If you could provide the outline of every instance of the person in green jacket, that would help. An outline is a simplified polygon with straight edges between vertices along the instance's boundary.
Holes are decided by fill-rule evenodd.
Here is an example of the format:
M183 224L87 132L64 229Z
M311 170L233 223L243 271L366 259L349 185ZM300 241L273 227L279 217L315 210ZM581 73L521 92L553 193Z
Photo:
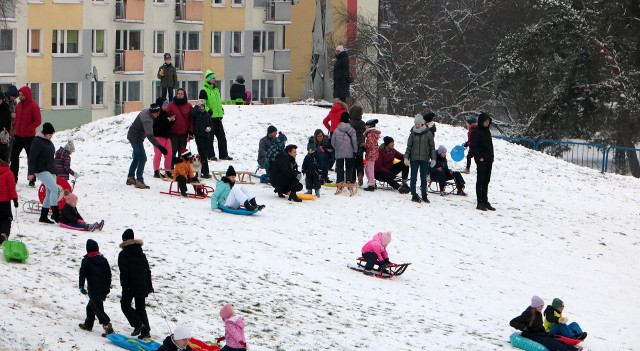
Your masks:
M209 142L209 160L217 160L213 145L214 137L218 139L218 144L220 160L233 160L228 154L226 137L222 121L224 113L222 106L220 91L216 85L216 75L211 70L207 70L205 76L203 87L199 94L199 99L205 100L205 109L210 115L212 119L212 123L211 138Z
M168 101L172 101L174 96L174 88L176 91L179 87L179 83L175 66L172 65L172 58L170 53L164 53L164 63L159 69L157 74L157 78L160 79L160 84L162 93L162 98Z
M258 205L256 202L255 196L251 190L247 187L235 185L236 173L233 166L229 166L224 177L223 177L217 182L215 190L211 197L211 209L214 210L220 206L224 206L235 209L243 207L248 211L262 210L265 206L263 205Z
M435 166L436 160L436 152L433 135L426 125L423 116L418 114L415 118L413 126L407 142L407 148L404 157L404 161L405 165L410 166L411 175L410 176L410 186L412 197L412 201L419 203L423 201L429 203L427 195L426 179L429 173L429 168ZM416 180L418 169L420 172L421 198L417 196L416 184Z

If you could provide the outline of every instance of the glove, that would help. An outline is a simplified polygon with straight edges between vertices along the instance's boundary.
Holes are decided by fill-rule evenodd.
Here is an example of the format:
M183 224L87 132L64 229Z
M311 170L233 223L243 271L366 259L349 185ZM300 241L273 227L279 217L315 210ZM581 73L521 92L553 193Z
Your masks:
M287 140L287 138L285 134L281 132L278 132L278 136L277 136L282 142L286 142Z
M206 133L207 132L211 132L211 126L210 128L209 126L205 128Z
M225 337L223 336L221 337L219 337L215 339L216 341L216 343L220 343L221 341L225 340Z
M380 266L381 269L385 269L387 268L387 264L384 260L383 262L381 262L379 266Z
M468 141L466 142L463 144L462 143L463 147L467 148L469 146L469 142Z
M83 287L79 289L80 293L84 295L87 295L88 294L87 290Z
M160 145L159 147L158 145L158 148L163 155L167 155L168 151L167 150L164 146Z
M301 180L302 176L301 172L300 174L299 172L296 176L297 180Z
M562 323L566 323L568 322L568 318L566 317L561 317L560 319L559 317L559 322Z
M18 208L18 199L13 199L13 203L15 208Z
M410 166L410 162L409 159L405 158L404 160L404 164L407 166Z
M83 175L79 172L74 172L73 176L75 180L76 179L82 176Z
M430 165L431 168L435 167L436 163L436 162L435 160L431 160Z

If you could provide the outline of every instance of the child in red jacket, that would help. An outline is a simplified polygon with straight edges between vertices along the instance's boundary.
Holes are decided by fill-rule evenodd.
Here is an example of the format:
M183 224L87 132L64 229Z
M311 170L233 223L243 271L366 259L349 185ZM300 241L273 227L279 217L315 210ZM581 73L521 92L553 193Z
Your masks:
M16 190L16 184L14 176L3 156L0 156L0 245L3 241L7 240L10 234L11 224L13 218L11 206L11 201L13 201L14 207L18 208L18 196Z

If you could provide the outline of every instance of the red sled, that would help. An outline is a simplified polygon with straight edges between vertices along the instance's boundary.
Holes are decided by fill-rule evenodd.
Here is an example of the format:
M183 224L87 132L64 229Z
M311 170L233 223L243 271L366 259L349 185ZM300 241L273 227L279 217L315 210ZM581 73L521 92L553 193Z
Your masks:
M373 269L375 277L385 279L390 279L396 276L399 276L403 274L411 263L404 263L400 264L395 264L387 265L387 269L381 270L378 264L375 264ZM357 260L357 265L348 267L352 269L361 272L365 271L366 260L362 257L358 257Z
M188 343L192 350L195 351L200 351L198 350L207 351L219 351L221 347L215 344L209 344L195 338L191 338Z
M187 183L187 185L191 185L195 188L193 193L187 193L187 198L202 199L209 198L212 193L214 192L214 188L200 183ZM159 192L162 194L177 196L182 196L177 183L172 181L168 192ZM174 183L177 186L174 190Z
M560 335L554 335L554 338L566 344L573 346L575 346L582 342L583 340L571 338Z
M60 210L66 205L66 201L64 198L64 190L66 189L73 193L73 188L69 185L68 181L60 177L56 177L56 181L58 189L57 194L58 203L58 207ZM41 204L43 203L46 196L46 188L44 184L41 184L38 190L38 197Z

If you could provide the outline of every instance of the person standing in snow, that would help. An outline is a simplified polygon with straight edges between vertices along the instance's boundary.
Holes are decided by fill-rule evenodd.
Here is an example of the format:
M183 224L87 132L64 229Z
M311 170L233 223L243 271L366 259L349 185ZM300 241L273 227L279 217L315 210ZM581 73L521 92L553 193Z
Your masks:
M331 143L333 146L335 151L336 165L336 184L346 187L351 189L355 184L354 173L354 156L358 149L356 133L349 123L350 116L348 112L343 112L340 119L340 123L331 136Z
M76 178L80 176L80 174L73 171L70 166L71 162L71 153L75 152L75 148L74 144L72 140L68 140L66 144L58 149L54 155L54 159L57 171L57 176L66 180L69 180L71 174Z
M316 156L315 158L316 146L312 143L307 144L307 154L304 158L301 171L305 176L306 194L312 194L312 191L315 190L316 197L320 197L321 180L320 173L320 169Z
M353 79L350 72L350 63L348 54L342 45L338 45L335 50L335 54L336 60L334 64L333 78L334 82L334 89L333 94L334 98L338 99L346 103L347 99L350 95L350 84Z
M329 165L332 161L334 148L330 143L329 137L325 135L321 129L315 129L313 136L309 138L309 143L313 143L316 147L315 155L317 159L320 169L321 183L332 183L332 180L328 176L328 171Z
M413 126L407 142L407 147L404 156L404 161L405 165L410 166L411 173L410 182L410 186L412 197L412 201L417 203L424 202L429 203L427 196L427 190L426 181L429 171L429 167L435 166L436 160L436 152L433 135L424 122L423 116L418 114L415 118ZM418 172L420 172L421 197L418 197L417 192L416 183Z
M373 236L372 240L368 241L362 248L362 256L366 261L364 272L365 275L373 275L372 269L377 263L381 271L387 268L391 263L386 249L392 238L391 232L379 232Z
M364 133L365 141L364 147L366 152L366 162L365 171L367 178L367 187L363 190L368 191L375 191L375 165L379 155L379 151L378 142L381 132L376 129L377 119L373 119L366 122L366 129Z
M217 182L215 190L211 197L211 209L215 210L220 206L226 206L230 208L237 209L243 206L248 211L262 210L265 206L257 204L255 195L250 188L241 186L235 184L237 174L232 166L229 166L224 177L223 177Z
M157 74L157 78L160 79L161 93L162 98L167 99L170 101L175 97L173 93L174 89L178 89L179 83L175 66L172 65L172 59L170 53L164 53L164 63L160 67Z
M473 153L470 147L471 141L471 136L473 132L478 126L477 119L476 117L470 117L466 120L466 124L468 131L467 135L468 139L464 145L464 146L469 148L467 153L466 162L466 168L461 173L470 174L471 161L473 158Z
M220 316L225 324L225 335L222 337L216 338L216 342L219 343L224 340L227 344L219 351L246 351L247 346L244 331L245 326L243 317L234 313L233 305L227 303L220 311Z
M362 106L358 104L354 104L349 111L350 118L349 123L353 129L354 129L357 141L357 148L354 157L354 163L352 180L357 178L359 187L363 185L364 169L363 157L364 153L365 139L364 135L366 128L366 123L362 120L363 112Z
M161 347L155 351L190 351L193 349L188 345L192 335L189 329L185 326L180 325L175 328L172 335L167 336L163 342Z
M8 155L6 160L9 162L12 148L14 143L15 133L15 125L16 111L19 100L19 93L17 87L14 85L10 85L5 94L9 108L11 119L10 126L11 124L11 130L9 131L10 139L8 151Z
M200 91L199 98L205 101L205 110L211 115L212 121L212 134L210 142L210 147L208 155L210 160L217 160L213 144L214 137L218 139L218 145L220 160L233 160L228 154L226 134L225 133L222 121L224 115L224 111L221 100L220 92L215 83L216 81L216 74L207 69L205 76L203 87Z
M150 338L150 328L146 310L146 304L145 300L149 293L155 292L152 285L150 266L142 249L143 241L134 239L134 233L132 229L126 229L122 236L123 241L120 245L121 251L118 256L118 264L120 271L120 283L122 287L121 308L130 325L134 329L131 335L134 336L139 335L139 339ZM130 305L135 300L135 309Z
M245 81L244 77L242 73L239 73L236 77L235 81L232 85L230 89L230 99L233 100L242 99L247 105L247 93L245 85L244 86Z
M35 180L37 176L45 186L46 191L46 195L42 205L41 216L39 222L52 224L60 220L58 204L58 188L56 180L56 173L57 171L54 158L55 147L51 140L55 131L53 125L47 122L43 124L42 131L34 138L30 148L28 159L28 178L30 182ZM52 221L47 218L50 208L52 212Z
M130 166L126 183L128 185L133 185L137 188L142 189L149 189L150 187L145 184L143 179L144 168L147 158L143 143L146 137L163 155L167 155L168 150L157 141L153 133L153 122L159 116L161 107L154 103L149 108L141 110L128 130L127 138L131 144L133 151L133 158Z
M171 126L175 123L176 119L175 115L171 116L167 113L169 102L160 96L156 101L157 106L161 106L161 110L157 118L153 120L153 133L158 143L167 149L167 155L162 154L161 150L154 146L154 155L153 160L154 178L160 178L160 162L163 156L164 158L164 169L167 177L171 177L172 156L172 147L170 138L171 134Z
M193 132L193 120L190 115L193 108L193 106L189 103L187 94L185 89L181 88L176 90L176 95L172 101L170 101L166 109L167 115L174 119L174 123L171 124L170 129L171 152L169 152L172 168L174 164L175 157L179 157L179 152L183 147L187 147L189 134Z
M99 251L99 246L97 242L89 238L86 243L86 250L87 254L82 258L79 274L79 289L82 294L88 295L89 299L86 309L87 316L84 322L79 324L80 328L87 331L91 331L96 317L104 330L104 335L110 334L114 333L109 316L105 313L103 304L110 291L112 276L110 266L107 260ZM87 283L87 289L85 289L85 280Z
M13 126L14 135L11 153L11 159L10 166L17 184L18 180L18 176L20 160L20 154L23 149L26 150L28 162L32 143L36 135L36 129L42 122L40 108L37 103L33 100L31 89L27 86L22 86L19 91L19 98L20 102L16 108L16 115ZM28 184L33 187L35 186L36 178L32 176Z
M4 156L0 155L0 244L9 238L13 216L11 206L11 200L16 209L18 206L18 197L16 189L16 184L12 173L9 168Z
M0 92L0 157L6 160L9 160L10 143L12 138L11 136L12 128L12 120L10 106L4 93Z
M483 211L489 210L493 211L497 210L489 203L487 193L492 171L492 166L494 159L494 152L490 127L492 119L487 113L481 112L478 118L478 127L472 132L470 146L474 154L474 158L477 168L476 194L477 196L477 209Z

